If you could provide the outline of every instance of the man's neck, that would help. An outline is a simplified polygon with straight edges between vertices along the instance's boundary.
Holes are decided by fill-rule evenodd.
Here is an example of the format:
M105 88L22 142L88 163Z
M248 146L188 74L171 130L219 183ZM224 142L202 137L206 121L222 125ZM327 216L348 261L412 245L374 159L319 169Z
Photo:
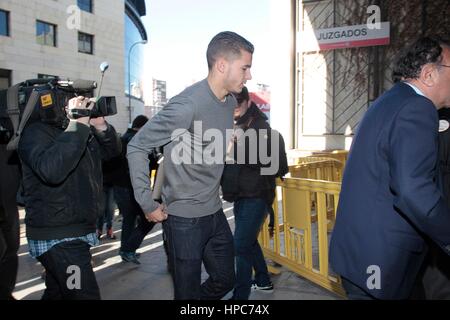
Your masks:
M404 81L412 85L418 89L425 97L432 101L436 108L437 109L439 109L442 108L437 105L433 95L432 92L429 87L423 84L420 80L416 79L411 79Z
M225 102L226 96L228 95L228 91L225 89L223 87L219 82L217 78L216 78L210 73L207 78L208 83L210 87L214 94L220 101Z

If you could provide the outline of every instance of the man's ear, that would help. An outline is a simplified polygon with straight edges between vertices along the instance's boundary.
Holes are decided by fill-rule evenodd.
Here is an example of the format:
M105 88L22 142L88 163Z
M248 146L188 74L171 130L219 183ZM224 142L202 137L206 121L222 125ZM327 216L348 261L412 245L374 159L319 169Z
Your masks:
M225 58L223 57L219 57L216 61L216 66L215 64L216 70L220 73L225 73L227 62Z
M419 78L420 82L424 84L425 86L430 87L434 86L436 79L437 73L437 69L435 65L431 63L428 63L423 66L420 73Z

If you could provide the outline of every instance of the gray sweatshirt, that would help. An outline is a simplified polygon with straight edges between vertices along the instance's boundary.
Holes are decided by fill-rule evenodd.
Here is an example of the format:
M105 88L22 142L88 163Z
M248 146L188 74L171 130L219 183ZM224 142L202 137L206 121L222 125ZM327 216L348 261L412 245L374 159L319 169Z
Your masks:
M206 78L188 88L170 100L166 106L142 128L138 132L129 143L127 149L127 155L132 183L136 200L146 214L155 210L160 205L153 200L148 173L148 155L153 147L164 146L164 181L162 189L162 199L167 208L168 214L188 218L201 217L215 213L223 206L219 196L220 181L224 166L226 148L228 141L226 130L233 128L233 112L237 102L231 94L227 96L225 102L221 102L212 92Z

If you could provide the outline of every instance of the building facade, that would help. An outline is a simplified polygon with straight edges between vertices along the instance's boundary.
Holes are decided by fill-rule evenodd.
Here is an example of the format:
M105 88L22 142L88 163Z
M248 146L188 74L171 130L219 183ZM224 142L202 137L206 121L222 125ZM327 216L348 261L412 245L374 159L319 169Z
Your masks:
M105 61L110 65L104 76L101 95L116 96L118 114L107 119L119 131L124 131L129 123L127 78L128 39L125 35L138 28L140 40L146 40L147 36L139 16L145 15L145 1L71 0L50 1L46 0L1 0L0 5L0 86L5 87L29 79L57 76L63 78L92 80L100 82L101 74L98 66ZM136 48L133 52L132 71L139 70L144 55ZM134 105L144 105L139 99L142 95L141 88L132 93ZM132 72L133 79L139 79L139 72Z
M166 81L162 80L153 79L153 106L159 107L164 106L167 102L167 98L166 91L167 87L166 85Z
M279 1L271 0L271 44L274 49L273 56L274 64L271 102L272 102L271 125L280 130L291 148L303 150L319 150L348 149L353 135L361 119L374 100L392 86L391 74L396 55L420 36L439 33L445 35L450 34L450 2L446 0L424 1L418 0L299 0ZM380 27L373 37L363 37L364 33L372 33L368 25L380 21ZM331 34L334 39L325 39Z

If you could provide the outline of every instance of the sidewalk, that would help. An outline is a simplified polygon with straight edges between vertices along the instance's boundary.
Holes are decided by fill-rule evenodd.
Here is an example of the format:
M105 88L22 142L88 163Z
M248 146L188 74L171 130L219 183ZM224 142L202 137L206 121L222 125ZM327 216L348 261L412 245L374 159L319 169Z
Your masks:
M101 245L92 249L94 269L100 289L102 299L109 300L173 300L173 287L171 278L167 270L166 257L163 247L161 224L159 224L148 234L139 250L141 265L122 262L118 254L120 243L120 232L121 224L117 216L114 220L114 228L117 240L106 240L102 238ZM253 292L250 298L252 300L336 300L340 298L334 294L283 268L279 275L272 275L272 280L275 288L273 293L259 292ZM16 287L13 294L17 299L32 300L39 300L42 296L45 285L41 277L43 270L39 262L31 257L28 253L28 247L25 236L25 227L23 223L24 211L20 210L21 224L21 246L19 252L19 270ZM233 231L234 229L234 220L231 204L224 202L224 210ZM203 271L202 278L206 278L207 274ZM231 293L223 298L228 299Z

